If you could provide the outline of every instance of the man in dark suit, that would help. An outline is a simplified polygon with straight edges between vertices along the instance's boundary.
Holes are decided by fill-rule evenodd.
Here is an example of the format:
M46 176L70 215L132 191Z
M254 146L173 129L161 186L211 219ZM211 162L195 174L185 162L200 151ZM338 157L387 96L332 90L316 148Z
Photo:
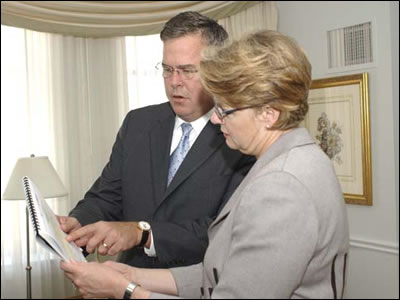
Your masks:
M73 241L79 246L85 246L89 254L97 248L100 254L114 255L120 253L119 261L135 266L155 268L188 265L201 262L208 244L207 231L208 226L254 163L254 159L231 150L227 147L218 126L211 124L209 120L213 110L213 99L203 88L198 72L202 51L206 46L222 44L227 37L226 31L213 20L194 12L186 12L178 15L167 22L160 36L164 44L162 62L159 67L162 72L169 102L131 111L125 119L116 139L109 162L98 179L84 197L71 212L69 217L59 217L62 229L69 234L68 240Z

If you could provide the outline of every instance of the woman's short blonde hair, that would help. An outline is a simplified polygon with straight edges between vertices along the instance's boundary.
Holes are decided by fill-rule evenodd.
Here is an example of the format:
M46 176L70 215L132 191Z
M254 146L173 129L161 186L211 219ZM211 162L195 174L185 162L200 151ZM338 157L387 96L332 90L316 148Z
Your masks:
M249 106L269 106L281 112L279 118L273 127L275 129L284 130L297 127L304 118L308 110L307 98L311 80L311 66L302 48L292 39L276 31L265 30L250 34L239 40L222 47L206 49L200 64L200 75L205 88L214 95L218 103L234 108L239 108Z

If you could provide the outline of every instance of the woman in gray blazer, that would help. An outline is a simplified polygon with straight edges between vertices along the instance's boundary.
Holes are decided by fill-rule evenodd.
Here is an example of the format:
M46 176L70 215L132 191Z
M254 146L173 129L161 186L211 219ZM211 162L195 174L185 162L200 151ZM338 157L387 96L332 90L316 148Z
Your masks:
M243 153L256 156L257 161L208 230L209 245L202 263L187 267L157 270L139 269L112 262L104 264L70 262L61 265L67 276L73 280L85 297L164 298L172 297L201 298L340 298L343 294L347 254L349 246L348 224L343 197L332 163L305 129L298 127L308 110L307 98L311 79L311 66L302 49L291 39L275 31L262 31L247 36L242 39L222 48L208 50L201 63L201 75L204 86L215 96L215 111L212 117L212 122L220 125L228 146Z

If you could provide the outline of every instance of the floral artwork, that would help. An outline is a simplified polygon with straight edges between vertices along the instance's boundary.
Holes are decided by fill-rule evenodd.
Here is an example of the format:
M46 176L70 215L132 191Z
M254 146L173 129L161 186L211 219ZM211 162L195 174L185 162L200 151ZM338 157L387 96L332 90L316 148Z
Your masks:
M372 196L371 143L369 113L369 100L368 73L361 73L313 80L309 93L308 100L309 110L304 121L304 126L326 154L333 164L334 169L342 189L346 204L372 205Z
M343 142L341 137L342 131L335 121L330 121L326 112L323 112L318 119L318 123L317 130L320 133L316 135L316 139L320 142L320 146L324 152L328 155L329 158L339 164L343 163L340 155L343 147Z

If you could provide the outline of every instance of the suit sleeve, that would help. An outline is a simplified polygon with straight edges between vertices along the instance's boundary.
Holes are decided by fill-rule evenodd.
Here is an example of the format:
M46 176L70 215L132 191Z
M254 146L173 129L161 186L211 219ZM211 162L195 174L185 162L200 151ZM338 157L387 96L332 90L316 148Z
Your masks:
M193 220L182 220L178 222L159 222L155 221L151 223L156 253L159 260L163 263L188 265L197 263L203 260L204 255L208 245L208 228L216 216ZM232 194L254 164L255 158L247 156L242 156L237 165L226 187L219 205L218 213L229 199Z

